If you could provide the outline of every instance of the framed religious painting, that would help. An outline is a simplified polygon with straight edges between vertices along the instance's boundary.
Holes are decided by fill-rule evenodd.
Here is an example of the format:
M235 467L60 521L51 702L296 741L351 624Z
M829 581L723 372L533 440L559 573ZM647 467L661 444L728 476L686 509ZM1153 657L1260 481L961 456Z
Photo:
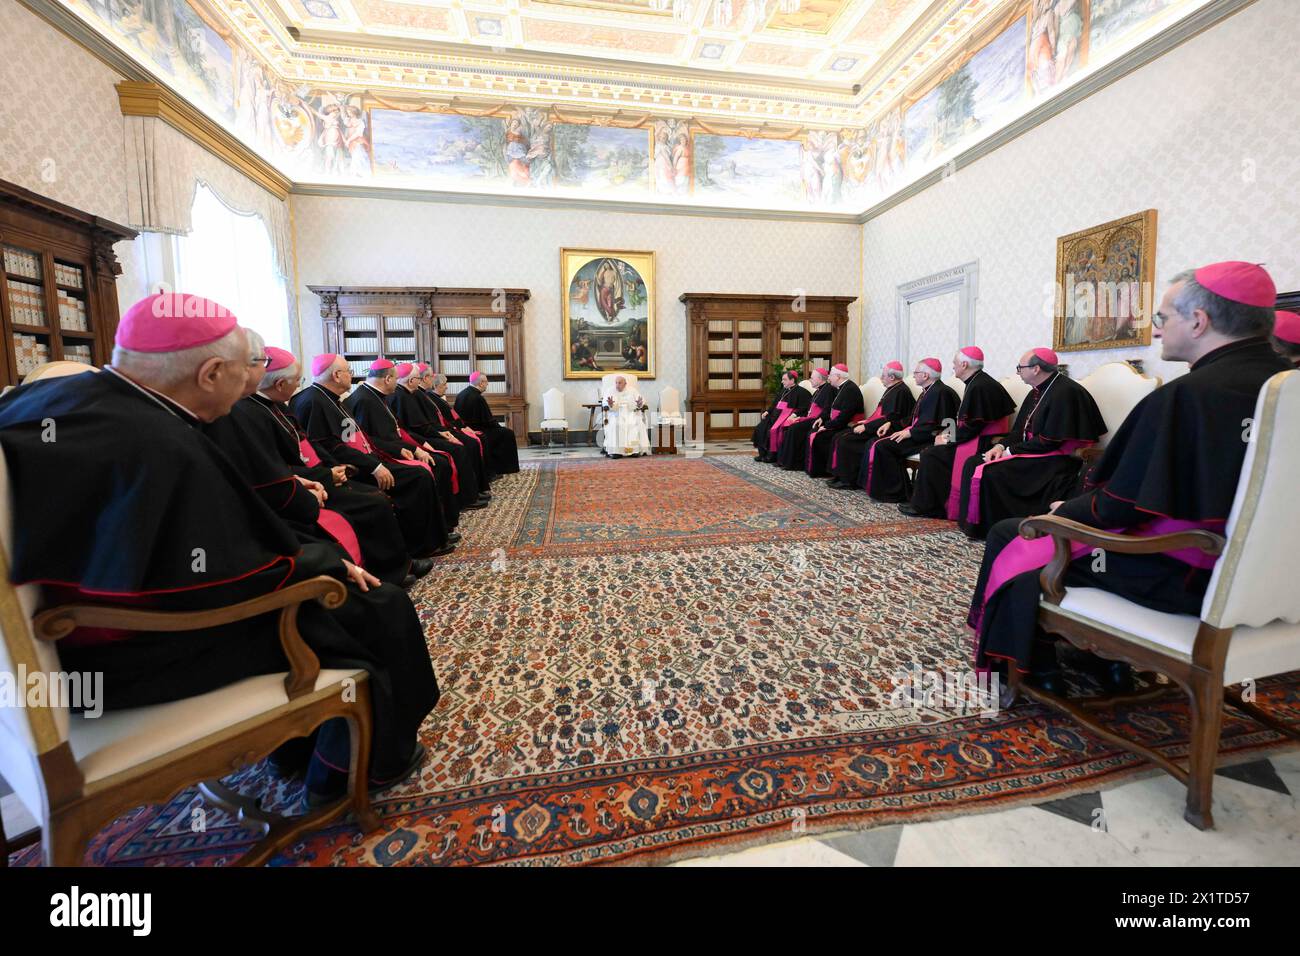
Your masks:
M1142 347L1152 344L1151 317L1158 306L1155 277L1157 210L1151 209L1057 238L1054 320L1054 349L1059 352Z
M655 378L656 326L655 256L654 252L565 248L561 250L562 331L565 379L598 379L611 372L628 371L643 379Z

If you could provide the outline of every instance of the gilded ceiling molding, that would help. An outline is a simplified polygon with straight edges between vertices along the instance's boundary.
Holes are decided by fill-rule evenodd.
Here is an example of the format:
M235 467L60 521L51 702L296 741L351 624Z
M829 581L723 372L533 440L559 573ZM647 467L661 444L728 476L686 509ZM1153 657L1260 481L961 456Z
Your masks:
M168 88L155 83L125 80L116 85L121 115L148 117L160 119L209 151L280 199L286 201L293 183L269 163L217 123Z

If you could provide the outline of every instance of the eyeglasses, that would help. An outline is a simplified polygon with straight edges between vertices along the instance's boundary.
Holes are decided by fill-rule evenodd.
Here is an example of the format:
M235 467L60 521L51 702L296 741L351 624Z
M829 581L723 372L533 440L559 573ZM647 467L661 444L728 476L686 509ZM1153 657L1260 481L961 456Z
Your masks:
M1017 372L1022 371L1027 369L1031 369L1037 367L1031 364L1025 365L1017 365L1015 368Z
M1158 329L1162 329L1166 321L1165 317L1158 312L1152 314L1151 321L1153 328Z

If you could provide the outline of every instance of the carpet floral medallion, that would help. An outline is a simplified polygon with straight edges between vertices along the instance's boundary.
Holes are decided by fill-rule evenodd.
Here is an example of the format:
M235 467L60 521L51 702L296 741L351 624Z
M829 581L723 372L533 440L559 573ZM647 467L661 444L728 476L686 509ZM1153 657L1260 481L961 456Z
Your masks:
M1045 708L1024 704L999 712L937 699L899 700L896 688L912 674L964 675L972 651L963 620L982 551L945 522L905 520L896 508L738 455L539 463L496 483L492 507L464 517L464 544L415 591L443 697L421 733L431 753L420 775L377 799L384 827L364 837L348 822L312 835L274 861L278 865L551 865L661 861L810 832L925 819L1050 800L1152 769ZM196 834L192 824L200 799L193 791L120 819L93 842L90 863L141 865L224 864L252 840L218 810ZM1110 714L1114 726L1175 758L1187 753L1187 707L1175 699ZM300 805L302 790L258 763L228 780L276 811ZM1279 745L1279 735L1227 713L1222 733L1224 761ZM1300 674L1260 682L1258 699L1288 720L1300 720Z

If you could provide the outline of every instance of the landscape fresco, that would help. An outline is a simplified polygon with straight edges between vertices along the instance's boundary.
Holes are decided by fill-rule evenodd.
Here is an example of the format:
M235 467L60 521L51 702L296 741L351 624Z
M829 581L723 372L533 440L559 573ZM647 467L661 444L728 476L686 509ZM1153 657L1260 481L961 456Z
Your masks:
M505 121L494 117L467 117L455 115L372 109L370 113L375 172L379 174L419 177L459 183L471 182L500 184L506 180Z
M1089 43L1092 51L1099 52L1131 31L1143 25L1147 21L1177 4L1180 0L1093 0Z
M627 129L586 124L554 124L554 159L558 185L602 192L634 191L645 192L650 188L650 131L646 129Z
M909 167L921 167L996 120L1005 112L1023 100L1025 92L1026 20L1023 16L1014 22L980 50L956 72L930 91L907 111L904 122L904 136Z
M778 199L797 203L805 197L801 177L801 143L797 140L779 140L705 134L696 134L693 143L694 155L695 191L752 199Z
M89 12L127 47L139 53L180 91L227 123L234 120L234 55L231 45L211 26L219 20L211 13L202 14L185 0L77 0L73 5Z

